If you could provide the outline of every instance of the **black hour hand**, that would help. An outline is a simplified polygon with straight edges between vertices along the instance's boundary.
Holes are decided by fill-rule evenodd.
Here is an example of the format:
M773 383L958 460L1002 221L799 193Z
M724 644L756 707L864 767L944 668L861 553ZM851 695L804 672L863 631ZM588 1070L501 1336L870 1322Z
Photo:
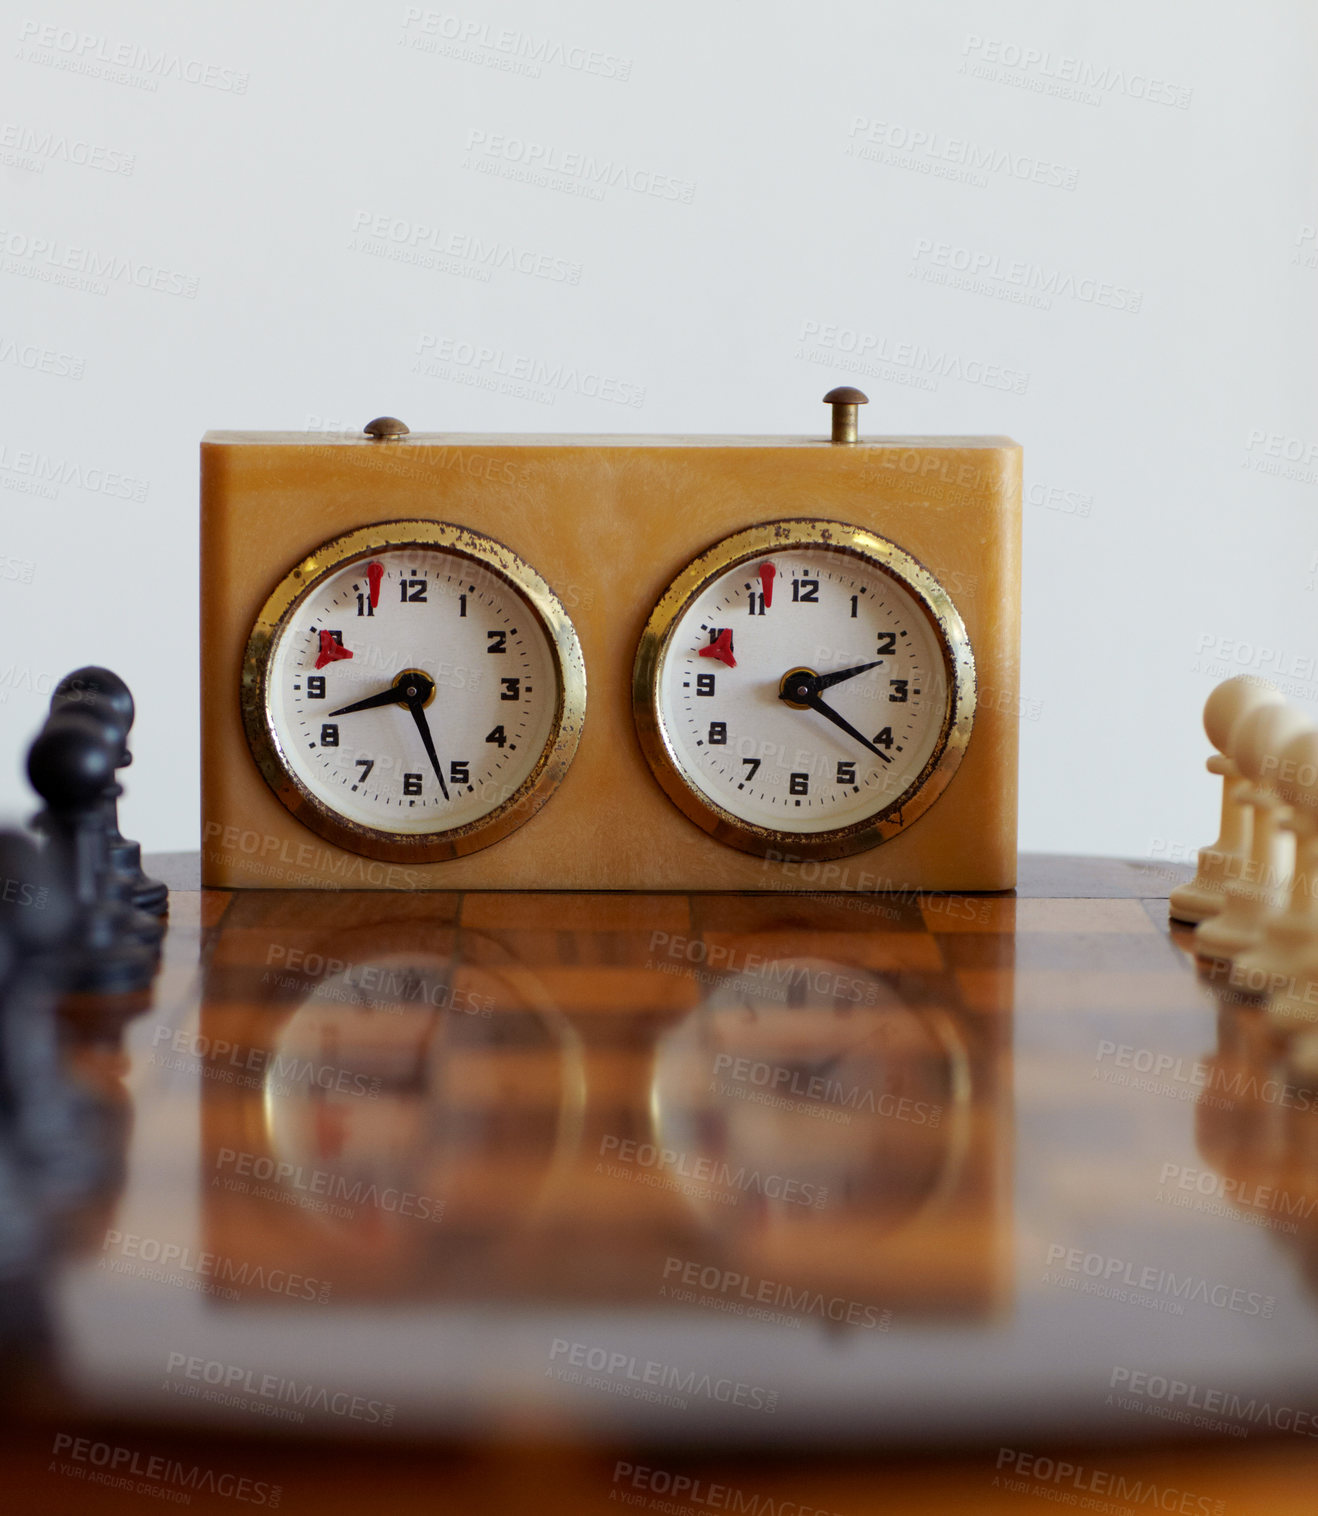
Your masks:
M400 680L386 690L330 712L329 716L338 716L377 708L393 704L405 705L409 702L403 686L405 681Z
M815 677L814 686L816 693L821 692L845 681L855 677L879 665L884 660L878 659L868 663L835 672L827 675Z

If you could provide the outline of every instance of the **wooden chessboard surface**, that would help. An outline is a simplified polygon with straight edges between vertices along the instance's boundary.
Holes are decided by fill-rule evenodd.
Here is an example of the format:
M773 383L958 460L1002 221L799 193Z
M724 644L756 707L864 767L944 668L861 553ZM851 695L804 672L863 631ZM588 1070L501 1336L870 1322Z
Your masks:
M164 965L147 1005L66 1007L72 1063L122 1114L123 1180L74 1218L33 1311L32 1352L11 1379L2 1472L21 1512L154 1509L186 1493L197 1510L274 1503L283 1511L652 1509L1017 1510L1048 1503L1137 1510L1171 1490L1191 1511L1311 1510L1318 1400L1318 1096L1292 1074L1252 1001L1191 958L1188 933L1167 923L1166 894L1186 871L1117 861L1027 857L1016 894L887 897L199 892L193 858L155 859L175 889Z

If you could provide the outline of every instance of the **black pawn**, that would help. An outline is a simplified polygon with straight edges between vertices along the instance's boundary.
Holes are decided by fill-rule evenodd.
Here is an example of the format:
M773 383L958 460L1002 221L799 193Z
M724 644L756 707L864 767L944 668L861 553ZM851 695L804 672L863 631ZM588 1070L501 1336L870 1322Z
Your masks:
M69 712L51 717L29 752L27 774L47 805L36 821L70 882L77 912L75 955L71 989L96 993L117 993L146 988L153 976L157 957L134 934L136 912L107 887L109 842L105 803L106 790L117 785L114 775L118 754L101 721L92 715Z
M88 696L99 697L121 724L122 738L116 768L128 767L133 757L126 743L135 718L134 700L126 683L112 671L95 665L73 671L58 683L51 697L51 714L69 708L76 709ZM132 901L140 909L160 916L168 912L168 887L161 882L151 879L142 870L140 844L123 837L118 824L117 802L120 789L107 800L110 862L115 875L132 893Z
M101 886L102 892L123 901L132 912L131 930L147 946L158 947L165 933L163 917L138 908L135 880L141 869L126 872L115 867L114 838L118 835L115 815L116 801L123 788L114 780L103 792L107 860ZM110 697L94 693L85 693L74 703L67 703L53 712L52 721L58 714L71 713L99 723L103 737L113 753L122 752L125 732L122 722L122 712ZM136 852L136 844L126 844Z

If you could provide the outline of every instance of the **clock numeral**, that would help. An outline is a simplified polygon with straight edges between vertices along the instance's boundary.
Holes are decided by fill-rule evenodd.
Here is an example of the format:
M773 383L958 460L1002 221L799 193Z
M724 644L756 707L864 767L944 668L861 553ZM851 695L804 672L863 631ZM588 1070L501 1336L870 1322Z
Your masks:
M490 743L502 748L506 745L506 735L503 725L498 725L489 733L485 739L486 743Z
M450 764L450 783L457 785L470 784L470 767L469 760L453 760Z
M820 586L819 581L806 579L799 580L793 579L792 584L794 602L817 604Z
M789 794L795 796L806 796L809 792L809 775L805 772L792 772L789 777Z
M886 726L872 739L875 746L891 749L893 747L894 741L891 728Z
M836 775L836 784L849 786L855 784L856 776L856 767L854 762L848 761L838 761Z
M715 695L716 685L716 676L712 674L698 674L696 681L696 692L699 697L711 697Z
M321 747L337 747L339 743L339 729L336 723L325 723L321 725L319 742Z
M326 681L324 676L314 675L308 677L306 682L308 699L324 699L326 694Z
M852 595L850 598L850 619L857 619L858 613L858 607L859 595Z
M707 739L710 745L727 745L727 728L725 722L710 722Z
M748 596L748 608L750 616L763 616L766 610L764 593L751 591Z
M502 687L500 699L506 701L516 701L520 699L520 678L514 677L510 678L504 677L499 681Z
M465 593L458 596L459 612L459 618L466 618L467 614L467 596Z
M908 679L895 679L890 681L891 692L889 696L889 703L905 703L908 699Z
M422 792L422 775L418 773L404 773L403 778L403 796L420 796Z
M746 769L745 778L746 783L753 780L761 764L762 760L750 758L742 758L742 762Z
M374 760L366 759L359 759L354 761L355 765L359 767L362 771L357 782L352 787L354 791L367 780L374 767Z
M877 652L881 655L891 655L896 652L896 632L884 632L878 634L877 643Z
M400 582L400 600L404 603L427 603L427 584L424 579L412 578L402 578Z
M506 654L507 633L497 630L487 631L488 644L486 651L490 654Z
M374 608L368 593L358 592L356 596L357 608L357 616L374 617Z

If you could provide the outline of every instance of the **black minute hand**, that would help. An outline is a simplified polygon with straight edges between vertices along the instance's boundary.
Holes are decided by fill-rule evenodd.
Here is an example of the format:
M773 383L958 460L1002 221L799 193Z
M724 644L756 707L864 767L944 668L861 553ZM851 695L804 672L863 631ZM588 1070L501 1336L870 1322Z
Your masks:
M446 803L450 797L444 780L424 709L424 695L418 690L416 694L407 699L407 707L413 717L442 793Z
M812 692L805 696L802 702L820 714L863 745L869 751L886 763L891 764L891 758L866 738L853 726L829 706L825 704L817 693Z

